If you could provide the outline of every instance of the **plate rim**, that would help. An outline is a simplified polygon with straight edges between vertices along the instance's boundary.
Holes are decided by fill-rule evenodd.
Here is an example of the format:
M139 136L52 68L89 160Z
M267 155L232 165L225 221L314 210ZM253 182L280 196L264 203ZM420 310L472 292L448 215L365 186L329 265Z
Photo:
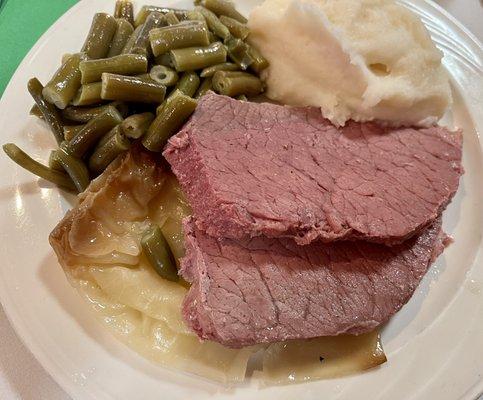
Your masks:
M35 341L35 336L28 334L28 330L19 314L12 311L16 308L13 301L4 291L0 291L0 300L7 318L19 339L42 367L62 389L73 399L84 398L78 396L86 396L100 398L96 396L107 394L100 387L98 392L94 393L85 386L78 385L74 385L70 376L64 371L49 357L48 352L44 351L41 344ZM42 46L52 31L57 30L57 25L61 23L63 19L72 14L76 13L79 8L83 7L84 2L80 1L71 7L56 20L39 38L34 45L22 60L9 80L0 99L0 111L5 101L5 95L9 90L18 70L23 66L27 59L31 58ZM455 17L441 6L432 0L404 0L400 3L411 3L420 1L427 4L442 15L453 24L460 29L464 36L472 41L475 48L477 49L480 63L480 72L483 72L481 68L481 64L483 57L483 46L479 39L463 24ZM483 393L483 375L480 380L473 387L469 387L466 392L461 398L473 398ZM475 257L475 263L480 259L483 248L483 239L479 245L477 253ZM483 146L483 140L478 133L480 146ZM0 112L1 117L4 112Z

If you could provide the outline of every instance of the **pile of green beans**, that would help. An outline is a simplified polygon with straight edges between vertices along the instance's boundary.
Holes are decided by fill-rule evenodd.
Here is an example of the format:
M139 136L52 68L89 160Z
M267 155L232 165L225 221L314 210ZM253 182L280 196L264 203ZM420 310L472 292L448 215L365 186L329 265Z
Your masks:
M178 131L194 111L200 98L210 90L244 101L263 92L263 84L258 75L269 65L261 54L246 41L250 34L246 18L238 12L230 0L195 0L195 8L190 10L144 5L135 16L133 4L130 0L117 0L113 14L95 13L82 48L62 56L60 66L45 86L35 77L28 82L28 89L35 103L30 112L48 126L57 144L57 148L51 151L47 166L34 160L12 143L3 146L5 153L20 166L66 190L83 192L91 180L103 172L113 160L132 146L136 142L151 152L161 152L170 136ZM158 232L153 232L145 241L146 246L154 245L149 251L157 257L165 258Z

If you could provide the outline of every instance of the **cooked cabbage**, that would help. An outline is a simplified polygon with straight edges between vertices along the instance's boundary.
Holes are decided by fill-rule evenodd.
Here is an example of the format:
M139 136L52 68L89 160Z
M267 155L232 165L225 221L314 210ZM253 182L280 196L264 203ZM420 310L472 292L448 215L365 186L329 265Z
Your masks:
M250 348L239 350L228 349L214 342L201 342L184 324L181 317L181 303L187 291L184 286L163 279L156 274L141 254L140 235L153 222L161 226L170 218L169 227L165 233L177 256L181 255L181 219L189 213L189 208L181 197L181 192L173 183L173 179L148 155L134 150L111 165L80 197L78 205L68 213L51 234L50 240L70 281L91 304L114 334L133 349L149 359L170 367L174 367L222 382L243 381L248 360L254 349Z
M266 382L280 384L288 381L297 382L341 376L371 368L387 361L380 342L379 333L376 331L357 336L351 335L344 335L333 337L323 337L306 340L296 340L288 342L271 344L263 354L263 372L260 378Z
M164 171L152 156L135 149L116 161L80 195L78 205L66 215L51 234L50 241L70 282L92 306L105 325L122 341L145 357L163 365L176 368L224 383L240 382L244 379L249 358L262 347L258 346L235 350L210 341L201 342L184 324L181 313L181 303L187 292L186 286L165 280L156 274L142 254L140 240L142 233L153 223L160 225L177 259L184 255L181 220L191 212L173 175ZM376 333L369 340L353 337L297 341L270 345L265 352L262 379L272 382L281 383L292 381L292 375L317 378L337 375L383 362L383 352L375 350L378 344ZM313 354L325 354L327 363L314 362ZM358 355L352 363L351 352Z

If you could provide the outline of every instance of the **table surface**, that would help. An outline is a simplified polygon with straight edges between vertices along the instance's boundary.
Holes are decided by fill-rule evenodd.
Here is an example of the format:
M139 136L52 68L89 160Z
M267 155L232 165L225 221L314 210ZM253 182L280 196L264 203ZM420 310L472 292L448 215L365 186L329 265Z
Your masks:
M19 399L24 400L66 400L70 398L47 373L35 359L27 348L23 345L10 325L3 310L0 305L0 399L5 400ZM15 33L15 41L2 41L3 51L0 73L0 93L2 93L9 79L24 56L42 33L67 9L77 1L73 0L48 0L49 7L45 7L46 1L30 0L7 0L0 14L0 37L10 37ZM483 0L440 0L436 1L465 25L479 40L483 42ZM22 26L26 28L20 35L12 21L17 18L22 15ZM483 396L478 400L483 400Z

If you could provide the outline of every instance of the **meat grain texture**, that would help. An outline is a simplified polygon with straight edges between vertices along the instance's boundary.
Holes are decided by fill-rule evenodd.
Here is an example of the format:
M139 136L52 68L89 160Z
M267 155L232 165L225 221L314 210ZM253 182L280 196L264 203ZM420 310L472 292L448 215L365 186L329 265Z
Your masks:
M183 312L185 320L201 339L212 340L230 347L240 347L248 345L343 334L359 334L371 331L394 315L410 298L433 260L444 248L445 236L441 231L441 222L438 218L427 230L402 244L391 247L362 241L329 243L316 242L306 246L296 245L293 240L261 237L243 240L236 240L210 237L198 229L192 219L185 222L186 254L182 261L181 273L192 285L184 301Z
M242 102L211 93L203 97L189 123L169 141L164 153L188 198L193 209L197 227L212 236L242 239L263 235L269 237L290 237L303 246L317 239L327 242L346 239L361 239L380 243L397 244L421 232L437 218L456 192L461 174L462 137L460 132L453 133L442 127L420 129L406 128L385 128L374 123L350 123L339 129L322 117L319 109L287 107L264 103Z

